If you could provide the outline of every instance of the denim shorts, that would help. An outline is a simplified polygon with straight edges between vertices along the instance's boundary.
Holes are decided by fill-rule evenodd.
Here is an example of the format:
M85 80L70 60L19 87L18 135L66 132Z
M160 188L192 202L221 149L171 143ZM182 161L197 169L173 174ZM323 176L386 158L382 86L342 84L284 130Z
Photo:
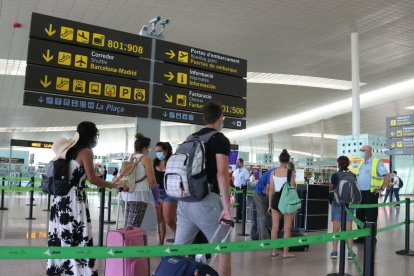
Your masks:
M332 208L332 221L341 221L341 210L340 205L339 205L334 202L333 201ZM352 219L346 212L346 221L352 221ZM355 209L348 209L354 214Z
M164 202L178 203L177 202L177 200L173 198L168 196L165 190L166 189L161 189L159 190L160 192L160 199Z

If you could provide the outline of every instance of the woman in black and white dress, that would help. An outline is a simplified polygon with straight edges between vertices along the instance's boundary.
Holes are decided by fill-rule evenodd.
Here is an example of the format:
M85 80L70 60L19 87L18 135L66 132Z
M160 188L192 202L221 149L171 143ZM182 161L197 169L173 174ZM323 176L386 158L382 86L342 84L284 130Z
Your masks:
M99 134L95 124L91 122L82 122L78 125L76 135L71 139L65 141L60 138L59 143L55 143L52 148L55 152L58 158L65 158L70 160L69 167L71 189L66 196L56 196L53 200L53 204L51 210L48 231L48 247L80 247L93 246L93 242L90 216L85 185L86 178L92 183L102 188L125 188L119 183L114 184L103 180L96 175L94 170L92 149L97 143ZM70 275L81 276L98 275L95 265L95 259L48 259L46 275Z

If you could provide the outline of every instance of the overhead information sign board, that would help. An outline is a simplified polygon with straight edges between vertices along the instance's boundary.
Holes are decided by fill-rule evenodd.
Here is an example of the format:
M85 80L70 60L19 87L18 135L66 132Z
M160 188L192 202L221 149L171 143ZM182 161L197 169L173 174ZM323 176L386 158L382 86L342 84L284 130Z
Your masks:
M164 63L155 63L154 82L175 86L177 86L222 94L240 97L246 97L246 86L247 88L246 80L241 78L235 77L213 72L196 69Z
M54 95L49 93L45 93L25 91L23 100L23 104L25 105L49 108L71 110L76 111L89 112L113 115L133 117L148 117L148 107L146 106L134 105L123 103L104 101L86 98L70 97L72 96Z
M157 40L156 46L155 59L184 66L185 66L203 69L240 77L246 77L247 73L247 61L243 59L196 48L165 41Z
M203 105L211 101L220 102L223 107L223 112L225 116L242 117L246 117L246 100L242 98L222 95L214 93L188 89L164 85L154 85L153 105L169 108L193 111L202 113Z
M149 38L130 33L123 32L101 27L73 21L54 17L35 13L33 13L31 23L30 36L48 40L98 49L105 51L117 52L128 55L147 58L150 58L151 54L151 39Z
M31 39L29 43L28 58L27 62L40 65L56 67L72 70L81 71L126 78L149 81L150 61L126 56L124 55L80 47L51 42L35 39Z
M53 143L51 142L38 141L28 140L21 140L11 139L10 145L13 146L29 147L40 148L51 148Z
M151 117L154 119L158 119L168 121L178 122L192 124L205 125L202 115L203 114L192 112L163 108L153 107ZM236 118L226 117L224 121L224 128L237 129L246 129L246 121L240 118Z
M148 98L149 84L128 79L111 77L100 75L69 70L65 70L35 65L28 65L26 72L27 76L25 82L25 90L39 91L52 93L61 95L93 98L103 100L121 102L126 102L132 104L148 104Z
M414 125L412 125L408 126L395 127L387 128L386 130L386 134L388 138L396 138L401 137L414 136Z
M24 159L22 158L12 158L10 163L15 164L24 164ZM0 157L0 163L9 163L10 159L7 157Z
M387 140L387 148L391 149L400 148L398 149L405 148L414 148L414 137L402 137L404 138L399 138L391 139Z
M386 119L386 126L388 127L403 126L410 125L414 125L414 114L412 115L406 115L400 116L390 117Z

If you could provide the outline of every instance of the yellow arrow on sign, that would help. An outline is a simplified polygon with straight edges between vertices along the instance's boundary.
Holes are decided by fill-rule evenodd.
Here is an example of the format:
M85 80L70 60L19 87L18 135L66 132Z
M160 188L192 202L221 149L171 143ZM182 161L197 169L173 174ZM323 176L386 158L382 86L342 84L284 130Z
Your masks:
M166 100L165 98L165 102L170 103L174 102L173 101L173 96L165 93L165 95L164 93Z
M44 29L45 31L48 35L49 36L51 36L55 34L56 30L53 30L53 28L52 24L49 24L49 28L46 28Z
M46 62L50 62L54 57L53 55L50 55L50 50L48 49L45 56L45 54L42 54L42 56Z
M164 74L164 77L167 77L169 81L173 80L174 78L174 74L172 72L168 72L168 74Z
M175 57L175 53L171 50L168 51L170 52L165 52L165 54L169 56L170 59L173 59Z
M48 75L45 75L44 80L40 80L40 82L44 88L46 88L51 85L51 81L48 81Z
M393 149L395 147L395 143L392 143L391 146Z
M389 133L392 135L390 136L395 136L396 133L394 132Z

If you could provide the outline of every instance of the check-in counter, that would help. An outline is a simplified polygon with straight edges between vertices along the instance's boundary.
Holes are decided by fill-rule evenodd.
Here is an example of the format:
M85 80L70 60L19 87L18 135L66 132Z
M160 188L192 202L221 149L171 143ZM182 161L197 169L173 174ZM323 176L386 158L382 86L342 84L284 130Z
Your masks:
M302 201L302 206L295 218L295 227L301 228L307 231L312 231L325 230L328 228L329 214L329 203L328 199L329 191L329 186L324 184L298 184L297 189L299 196Z

